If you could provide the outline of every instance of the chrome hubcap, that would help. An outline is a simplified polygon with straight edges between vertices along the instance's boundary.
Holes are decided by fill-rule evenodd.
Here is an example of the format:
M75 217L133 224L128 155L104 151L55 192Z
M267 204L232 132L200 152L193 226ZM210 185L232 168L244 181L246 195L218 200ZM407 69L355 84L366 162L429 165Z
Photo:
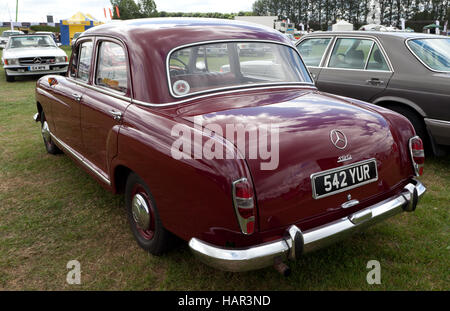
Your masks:
M149 225L150 223L151 217L147 203L143 196L139 194L137 194L133 197L132 204L132 210L133 218L134 220L141 229L145 230L149 229Z
M50 141L50 133L48 125L49 124L45 121L44 121L42 126L42 130L41 128L42 135L45 141Z

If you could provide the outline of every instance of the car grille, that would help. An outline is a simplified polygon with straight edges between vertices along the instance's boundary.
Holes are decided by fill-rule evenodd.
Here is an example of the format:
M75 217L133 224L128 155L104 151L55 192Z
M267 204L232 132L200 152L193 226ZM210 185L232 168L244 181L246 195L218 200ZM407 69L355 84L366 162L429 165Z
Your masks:
M55 63L55 57L29 57L25 58L20 58L19 61L21 65L43 64L50 64Z

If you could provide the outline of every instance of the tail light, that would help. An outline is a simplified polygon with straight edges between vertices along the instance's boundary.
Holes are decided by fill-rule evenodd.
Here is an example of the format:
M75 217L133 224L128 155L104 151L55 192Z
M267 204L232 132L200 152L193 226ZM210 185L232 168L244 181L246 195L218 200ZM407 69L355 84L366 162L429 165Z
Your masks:
M416 176L420 176L424 173L423 172L425 157L424 149L422 140L417 136L410 138L409 143L409 147L413 166Z
M251 185L246 178L242 178L233 182L232 187L233 202L236 214L242 233L249 235L254 232L255 226L256 213L254 199L254 193Z

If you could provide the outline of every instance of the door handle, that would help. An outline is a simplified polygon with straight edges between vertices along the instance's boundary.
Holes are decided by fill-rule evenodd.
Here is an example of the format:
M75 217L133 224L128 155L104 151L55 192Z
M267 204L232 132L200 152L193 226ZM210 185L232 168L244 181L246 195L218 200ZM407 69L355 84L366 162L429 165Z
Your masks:
M367 85L368 84L377 85L385 84L383 83L385 82L377 78L372 78L368 80L366 80Z
M122 119L122 113L118 111L112 110L110 110L110 114L112 115L114 120L119 121Z
M82 95L75 93L73 93L72 96L75 100L79 102L80 100L81 102Z

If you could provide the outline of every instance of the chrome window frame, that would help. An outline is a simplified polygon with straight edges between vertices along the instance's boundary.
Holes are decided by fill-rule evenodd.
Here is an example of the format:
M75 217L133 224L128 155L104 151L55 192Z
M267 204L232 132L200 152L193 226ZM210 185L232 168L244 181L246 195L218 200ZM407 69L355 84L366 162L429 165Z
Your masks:
M442 71L434 69L428 66L421 58L416 55L410 47L408 43L408 42L412 40L416 40L441 39L449 39L449 37L442 37L437 38L429 37L412 37L410 38L409 38L404 41L407 48L416 59L424 66L428 69L433 72L440 73L450 73L450 71Z
M91 42L92 44L92 49L91 54L89 71L88 80L86 81L78 77L79 72L80 58L81 56L80 51L78 51L77 56L77 75L76 77L72 77L70 74L70 69L69 71L68 69L70 78L74 79L75 80L87 83L91 80L91 74L92 64L95 48L95 38L93 37L86 37L86 40L82 40L77 46L77 48L81 49L81 45L86 42Z
M369 72L378 72L393 73L394 71L392 64L380 41L376 37L370 36L339 35L335 35L335 39L333 45L331 49L328 53L326 62L322 68L337 70L349 70ZM341 68L329 67L329 63L331 58L332 53L336 44L339 39L351 39L368 40L372 41L372 46L367 57L368 57L366 61L365 68L363 69ZM389 68L389 70L380 70L366 69L374 43L376 43L381 51L384 57Z
M93 73L92 81L92 85L99 89L105 90L108 95L111 91L111 94L127 97L126 95L129 91L131 95L131 79L129 61L127 50L124 45L121 41L114 38L106 37L96 37L95 44L95 51L94 56L95 56L93 69L95 69ZM127 89L125 92L119 91L109 87L99 85L96 83L96 79L98 72L98 62L100 46L104 42L109 42L117 45L121 47L125 55L126 59L127 83Z
M297 47L303 42L308 40L319 39L324 39L329 38L330 40L327 45L324 51L318 66L307 66L305 62L303 60L304 65L311 68L321 68L322 65L325 57L327 54L329 50L330 45L335 41L335 37L332 35L328 35L330 36L315 36L307 37L302 40L299 40L295 45L295 46L298 51Z
M394 73L395 71L389 58L383 46L378 38L374 36L362 34L361 35L357 34L331 34L333 37L333 44L331 50L327 51L327 57L325 63L318 67L316 66L309 66L312 68L319 68L323 69L325 68L337 70L353 70L360 71L377 72ZM357 69L352 69L338 68L328 67L329 60L331 56L332 51L338 38L347 38L366 39L374 41L377 43L388 65L389 69L388 71L371 70ZM298 44L307 39L312 38L329 37L331 33L324 33L320 34L315 34L311 36L306 36L299 40Z
M251 39L227 39L222 40L216 40L197 42L187 44L176 47L170 50L166 57L166 70L167 84L169 91L170 95L175 98L184 98L199 94L209 93L213 93L219 91L226 90L241 89L247 89L262 86L271 86L282 85L286 86L299 85L314 85L314 80L309 72L300 55L296 47L293 45L278 41L269 40ZM301 62L305 68L305 71L312 82L283 82L275 83L277 82L266 83L238 85L229 87L223 87L215 88L197 92L191 93L184 95L178 95L174 94L171 84L170 75L170 57L175 51L187 48L201 45L210 44L230 43L231 42L246 42L269 43L281 45L288 47L292 49L296 52L299 57Z

